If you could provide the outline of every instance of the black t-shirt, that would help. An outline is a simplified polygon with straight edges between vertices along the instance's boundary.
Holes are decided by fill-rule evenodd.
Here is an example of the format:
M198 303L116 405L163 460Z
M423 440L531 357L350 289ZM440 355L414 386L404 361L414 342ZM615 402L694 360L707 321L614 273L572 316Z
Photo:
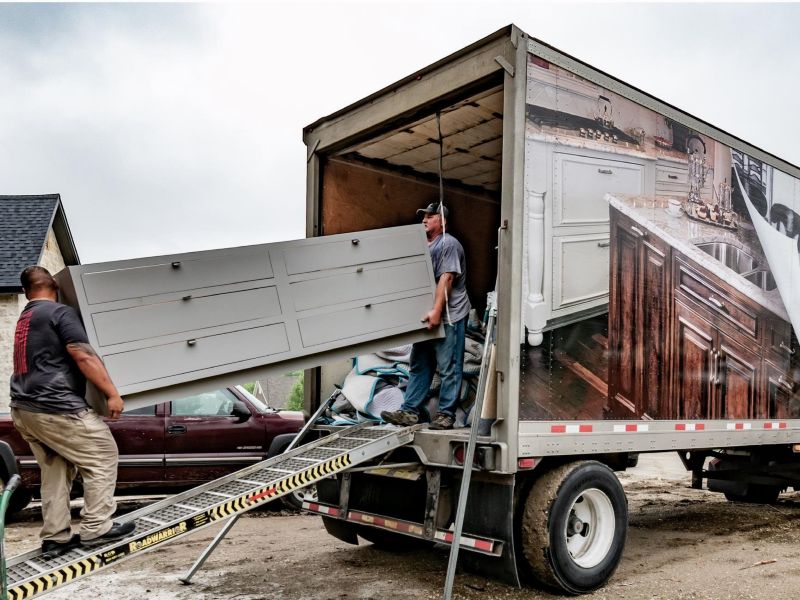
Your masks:
M34 300L27 304L17 323L14 341L14 370L11 380L11 407L35 412L58 413L75 413L87 408L85 397L86 380L65 347L71 343L88 343L86 332L76 311L69 306L46 300Z

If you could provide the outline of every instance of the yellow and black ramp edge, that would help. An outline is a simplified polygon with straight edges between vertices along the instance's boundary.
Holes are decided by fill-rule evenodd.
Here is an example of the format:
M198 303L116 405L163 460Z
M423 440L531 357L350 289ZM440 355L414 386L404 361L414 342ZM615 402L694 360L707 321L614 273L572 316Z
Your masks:
M53 570L17 584L9 583L8 600L25 600L53 589L141 551L148 550L158 545L246 510L260 504L304 487L349 467L353 462L347 453L325 461L272 482L262 488L251 490L238 497L228 500L181 520L158 529L149 531L122 541L114 547L105 549L97 553L58 567Z

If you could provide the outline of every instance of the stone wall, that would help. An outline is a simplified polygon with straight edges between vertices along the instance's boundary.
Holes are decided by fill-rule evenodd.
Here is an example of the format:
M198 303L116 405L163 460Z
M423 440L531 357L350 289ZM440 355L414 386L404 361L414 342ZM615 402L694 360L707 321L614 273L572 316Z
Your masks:
M10 379L13 369L13 338L17 320L27 301L23 295L9 294L0 294L0 412L8 412L9 408ZM47 236L43 254L39 264L54 274L64 268L65 264L55 236L51 228Z

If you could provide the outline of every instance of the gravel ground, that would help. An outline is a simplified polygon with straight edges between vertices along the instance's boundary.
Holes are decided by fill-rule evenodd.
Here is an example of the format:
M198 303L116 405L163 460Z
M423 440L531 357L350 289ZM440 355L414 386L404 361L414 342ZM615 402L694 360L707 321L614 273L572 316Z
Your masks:
M252 513L240 521L188 587L177 581L217 531L216 525L178 543L170 544L53 592L47 597L53 600L93 597L126 600L196 600L227 599L252 600L269 598L346 600L379 598L430 599L441 597L449 551L442 547L400 555L378 551L367 543L352 547L327 535L318 517L275 510ZM727 503L722 495L690 489L688 476L674 454L642 456L639 467L620 475L630 502L630 530L621 567L604 588L586 597L600 599L746 599L771 600L795 597L800 585L800 493L783 493L778 504L769 507ZM559 598L536 589L518 589L461 572L456 580L454 597L471 600L493 598L524 600ZM7 526L6 553L12 556L37 545L38 516L34 508L26 518Z

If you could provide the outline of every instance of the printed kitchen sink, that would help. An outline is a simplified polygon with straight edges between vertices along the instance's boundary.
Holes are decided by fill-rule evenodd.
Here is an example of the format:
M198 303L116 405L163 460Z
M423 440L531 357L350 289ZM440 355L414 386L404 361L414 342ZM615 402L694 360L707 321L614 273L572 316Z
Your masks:
M696 244L699 249L717 260L738 274L743 274L752 271L760 266L754 257L739 247L723 242L708 242Z
M766 270L757 270L745 275L743 277L765 291L770 291L776 289L776 282L771 272Z

